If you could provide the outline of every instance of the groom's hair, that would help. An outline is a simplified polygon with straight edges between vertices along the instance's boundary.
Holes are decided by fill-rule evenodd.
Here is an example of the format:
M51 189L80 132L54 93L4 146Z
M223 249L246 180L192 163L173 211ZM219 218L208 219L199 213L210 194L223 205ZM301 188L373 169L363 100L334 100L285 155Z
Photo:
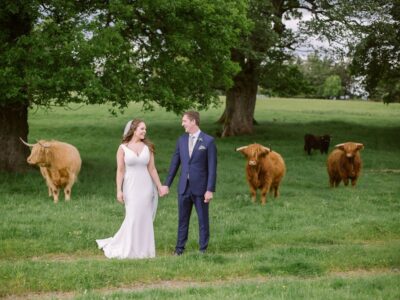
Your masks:
M199 126L200 124L200 116L199 112L195 111L187 111L184 113L184 117L186 115L191 121L195 120L196 125Z

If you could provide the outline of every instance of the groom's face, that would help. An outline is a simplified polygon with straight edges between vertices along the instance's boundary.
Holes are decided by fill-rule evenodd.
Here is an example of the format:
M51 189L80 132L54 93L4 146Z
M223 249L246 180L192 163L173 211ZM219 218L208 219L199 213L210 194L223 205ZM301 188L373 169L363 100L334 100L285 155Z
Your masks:
M182 118L182 125L187 133L194 133L196 129L196 124L195 120L190 120L185 114Z

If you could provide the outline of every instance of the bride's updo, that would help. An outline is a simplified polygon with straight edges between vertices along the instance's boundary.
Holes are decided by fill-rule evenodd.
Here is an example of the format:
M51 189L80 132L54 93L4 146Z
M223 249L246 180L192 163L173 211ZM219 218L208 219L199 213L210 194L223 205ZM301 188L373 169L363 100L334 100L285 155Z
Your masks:
M140 124L141 123L145 123L143 120L139 119L134 119L130 121L129 121L125 127L124 134L123 133L122 143L129 143L133 136L135 131ZM155 153L155 148L153 143L146 137L145 138L141 140L145 145L147 145L151 152Z

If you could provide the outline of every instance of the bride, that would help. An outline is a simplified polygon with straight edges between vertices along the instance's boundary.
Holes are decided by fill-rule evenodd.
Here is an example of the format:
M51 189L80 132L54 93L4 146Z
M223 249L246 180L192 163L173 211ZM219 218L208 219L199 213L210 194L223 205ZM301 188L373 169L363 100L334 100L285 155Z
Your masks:
M109 238L96 240L99 248L103 250L106 257L123 259L128 258L135 259L155 257L155 245L153 223L157 207L158 198L156 186L161 197L167 192L163 190L155 165L154 158L154 145L145 137L146 133L146 126L143 120L138 119L134 119L126 125L122 142L117 151L117 170L116 175L117 199L120 203L125 204L125 218L120 228L114 236Z

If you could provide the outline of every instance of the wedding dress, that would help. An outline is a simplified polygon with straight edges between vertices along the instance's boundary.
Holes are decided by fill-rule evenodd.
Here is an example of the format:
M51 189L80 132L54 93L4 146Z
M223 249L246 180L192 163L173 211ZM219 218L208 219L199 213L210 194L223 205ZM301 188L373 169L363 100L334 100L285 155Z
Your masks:
M155 245L153 223L157 207L158 196L157 191L147 168L148 163L150 159L150 151L146 144L140 153L136 153L125 145L121 145L124 152L125 172L123 183L123 191L125 206L125 218L120 228L114 236L106 239L96 240L99 248L103 250L106 257L122 259L129 258L148 258L155 257Z

